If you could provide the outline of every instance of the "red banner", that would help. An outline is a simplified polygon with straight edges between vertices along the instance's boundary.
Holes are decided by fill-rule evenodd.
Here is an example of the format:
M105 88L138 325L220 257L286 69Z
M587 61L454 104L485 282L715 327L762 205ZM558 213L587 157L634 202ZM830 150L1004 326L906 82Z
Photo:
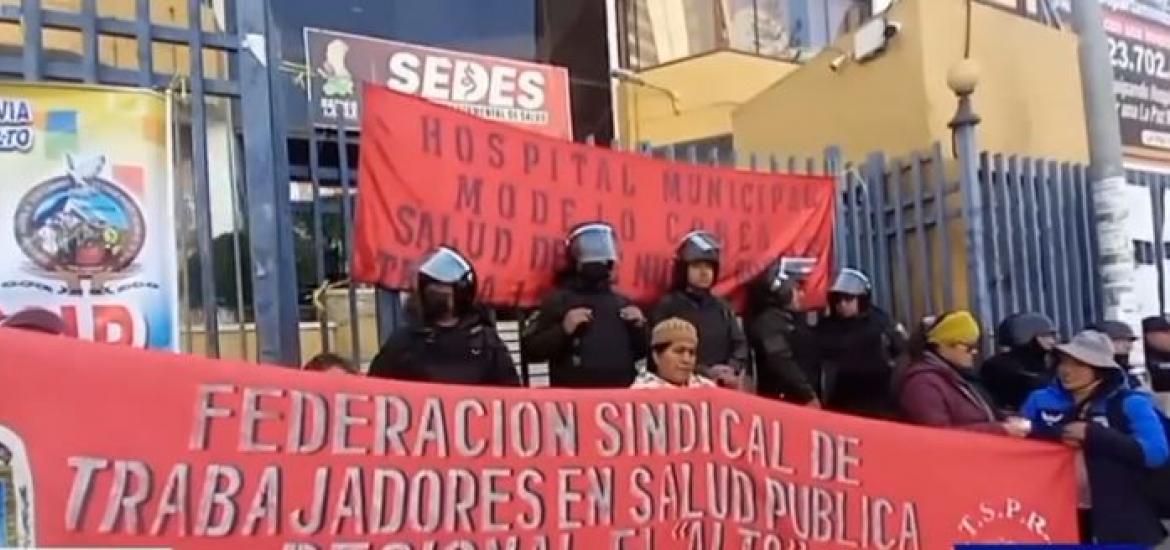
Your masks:
M1063 447L997 437L876 422L781 404L719 389L583 391L430 386L212 361L0 331L0 515L1 545L275 549L668 549L882 548L938 550L965 541L1070 542L1076 538L1073 454Z
M362 128L360 177L353 277L397 290L412 287L415 263L438 244L452 245L471 258L480 277L481 298L495 305L535 305L553 283L554 273L563 260L563 238L575 224L601 219L613 224L623 252L618 275L618 287L638 303L656 302L667 285L675 247L689 230L701 227L718 235L724 245L724 267L716 290L730 296L781 255L814 259L817 265L808 283L813 306L820 303L828 286L834 216L834 183L831 178L759 173L665 161L558 140L489 121L376 86L366 86Z

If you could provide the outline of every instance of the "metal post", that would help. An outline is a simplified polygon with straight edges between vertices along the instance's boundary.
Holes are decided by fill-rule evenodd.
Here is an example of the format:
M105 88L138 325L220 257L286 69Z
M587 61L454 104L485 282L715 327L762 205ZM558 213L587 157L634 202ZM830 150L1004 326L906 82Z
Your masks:
M993 317L988 274L986 267L987 258L983 238L984 232L982 195L978 187L979 153L976 134L976 129L981 120L974 110L971 96L975 89L978 79L977 68L972 60L964 59L953 66L948 76L948 84L958 98L958 106L955 114L949 125L954 134L955 146L959 164L961 193L966 232L966 249L970 308L984 326L993 326L996 321ZM947 223L943 219L944 233Z
M262 362L293 366L299 363L300 357L296 272L290 204L286 137L278 85L274 80L279 76L272 64L281 58L270 15L270 0L235 1L241 49L237 55L240 82L242 126L247 147L245 162L247 210L252 263L253 297L258 333L259 357Z
M1136 268L1132 241L1127 231L1128 209L1120 128L1113 89L1113 77L1107 38L1105 34L1101 4L1096 1L1073 1L1072 6L1073 27L1080 38L1079 59L1091 158L1090 177L1097 238L1097 268L1101 279L1103 312L1106 318L1136 323L1137 299L1133 281Z

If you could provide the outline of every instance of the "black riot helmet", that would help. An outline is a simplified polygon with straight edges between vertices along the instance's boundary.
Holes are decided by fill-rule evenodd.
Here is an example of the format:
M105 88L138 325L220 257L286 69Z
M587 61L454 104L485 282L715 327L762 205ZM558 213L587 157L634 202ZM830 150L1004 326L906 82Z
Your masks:
M689 233L682 239L676 251L676 259L687 264L698 262L707 262L718 265L720 261L721 245L713 235L705 231L697 230Z
M997 343L1002 347L1014 349L1030 345L1037 337L1047 335L1054 335L1058 332L1053 321L1045 315L1038 313L1021 313L1006 318L1000 325L1001 332L997 337Z
M614 230L609 224L602 222L589 222L577 226L570 232L566 241L566 248L570 258L575 266L592 263L616 263L618 256L618 249Z
M812 264L792 262L783 259L775 262L766 269L756 281L755 286L757 300L786 308L791 306L797 290L812 270Z
M435 283L450 285L455 289L455 306L458 313L464 313L469 311L475 300L477 292L477 278L472 264L456 250L446 246L441 246L425 258L419 265L417 275L417 288L420 293L424 292L427 286Z
M840 271L830 290L830 293L858 297L869 296L872 290L872 285L868 276L858 270L850 268L845 268Z
M673 285L677 289L684 289L688 286L687 269L692 264L702 262L711 264L714 269L714 278L718 280L721 251L721 245L715 236L705 231L697 230L689 233L682 239L676 250Z

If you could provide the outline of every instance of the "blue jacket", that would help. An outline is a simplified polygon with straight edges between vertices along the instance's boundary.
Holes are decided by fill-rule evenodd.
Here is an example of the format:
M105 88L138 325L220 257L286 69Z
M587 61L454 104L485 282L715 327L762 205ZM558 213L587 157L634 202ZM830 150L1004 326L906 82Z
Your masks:
M1150 471L1170 462L1170 447L1160 415L1150 395L1129 389L1123 379L1118 378L1103 385L1089 402L1082 415L1078 415L1075 399L1056 379L1046 388L1033 392L1021 408L1021 415L1032 421L1032 436L1036 438L1058 440L1065 425L1081 420L1088 422L1083 448L1092 499L1092 530L1098 543L1157 543L1166 535L1153 504L1142 492ZM1128 423L1128 431L1122 431L1116 424ZM1117 414L1124 414L1126 418L1116 418Z

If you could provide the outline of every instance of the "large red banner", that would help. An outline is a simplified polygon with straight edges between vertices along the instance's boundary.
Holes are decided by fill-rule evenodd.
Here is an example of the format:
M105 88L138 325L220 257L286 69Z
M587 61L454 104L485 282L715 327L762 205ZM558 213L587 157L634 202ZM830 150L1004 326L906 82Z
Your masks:
M658 299L668 283L674 249L688 231L699 228L714 232L724 244L724 266L716 291L731 296L769 264L783 256L809 258L817 263L808 285L814 306L822 300L829 278L834 212L834 183L832 178L761 173L672 162L554 139L479 118L377 86L365 86L361 144L360 177L353 274L356 279L394 289L410 288L417 260L439 244L452 245L471 258L480 276L482 299L496 305L535 305L552 285L556 268L564 261L563 238L578 223L603 220L614 225L623 252L618 275L618 287L637 302L649 303Z
M597 391L498 389L410 384L167 355L0 330L0 532L8 545L265 549L698 549L852 548L940 550L967 541L1066 542L1076 539L1073 454L1064 447L969 433L912 427L842 416L768 401L720 389Z

